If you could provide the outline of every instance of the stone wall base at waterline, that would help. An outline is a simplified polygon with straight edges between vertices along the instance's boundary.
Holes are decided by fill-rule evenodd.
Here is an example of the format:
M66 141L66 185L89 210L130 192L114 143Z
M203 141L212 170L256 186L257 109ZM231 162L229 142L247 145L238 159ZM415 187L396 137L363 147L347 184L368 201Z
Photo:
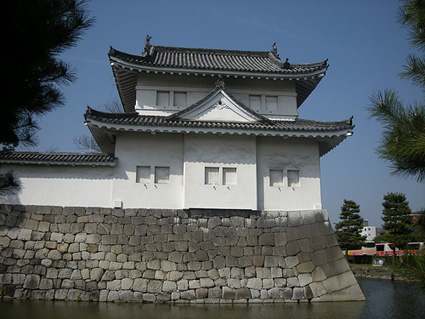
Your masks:
M0 287L2 297L56 300L199 303L299 302L364 300L364 296L339 247L325 210L298 211L186 210L156 209L125 209L0 205Z

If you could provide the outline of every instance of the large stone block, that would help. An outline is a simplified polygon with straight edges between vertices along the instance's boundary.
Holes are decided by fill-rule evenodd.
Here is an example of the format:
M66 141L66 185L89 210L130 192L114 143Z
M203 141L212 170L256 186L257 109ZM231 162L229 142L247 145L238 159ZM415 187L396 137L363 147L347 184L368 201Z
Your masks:
M250 289L246 288L238 288L240 289L236 289L235 298L236 299L250 299L252 297Z
M245 256L238 258L238 267L242 268L249 267L253 265L253 257L251 256Z
M280 292L279 288L275 287L268 290L268 295L270 299L279 299L280 297Z
M293 211L295 212L289 212L288 215L288 225L290 228L295 226L299 226L303 225L304 220L301 214L301 212Z
M195 290L195 295L197 299L203 299L208 298L208 289L206 288L199 288Z
M181 292L181 298L185 300L192 300L196 299L196 295L194 290L189 290Z
M273 233L265 233L259 236L259 245L262 246L268 245L269 246L275 245L275 234Z
M148 279L147 281L147 279L137 278L135 278L133 284L133 290L139 292L147 292Z
M209 288L208 291L208 298L215 299L216 299L220 298L222 294L221 287L215 286L217 287Z
M40 279L40 275L30 274L28 275L27 275L23 284L23 288L26 289L39 289Z
M259 255L254 255L253 258L252 256L253 266L258 267L263 267L264 263L264 256Z
M222 290L222 298L225 299L235 299L236 295L236 290L228 287L223 287Z
M296 300L300 300L305 298L304 291L304 289L302 288L294 288L293 290L293 294L292 299Z
M306 262L301 263L295 267L299 273L311 273L315 269L315 265L310 261L306 261Z
M88 234L85 240L86 243L89 244L97 244L101 242L101 238L102 238L100 234ZM76 237L78 235L77 233Z
M231 256L238 257L242 257L244 255L244 251L242 246L233 246L230 248L230 252Z
M309 273L302 273L304 274L299 274L298 277L299 284L302 288L303 287L313 282L312 275Z
M292 268L296 267L299 263L299 261L298 257L295 256L285 257L285 262L288 268Z
M104 270L100 268L93 268L90 272L90 280L96 281L100 281L102 279L104 272Z
M294 256L300 252L301 250L300 246L299 245L299 241L297 240L293 240L295 241L289 241L286 246L286 251L288 256Z
M264 267L278 267L279 265L279 261L280 257L276 256L265 256L264 263Z
M200 278L200 286L203 288L211 288L215 286L215 285L214 281L210 278Z
M150 293L160 293L162 290L163 282L159 280L150 280L148 283L147 288L147 292Z
M323 284L322 282L312 282L309 286L313 295L313 297L319 297L326 294L327 293L326 289Z
M177 286L176 282L172 281L164 281L162 289L165 292L169 293L173 292L177 290Z

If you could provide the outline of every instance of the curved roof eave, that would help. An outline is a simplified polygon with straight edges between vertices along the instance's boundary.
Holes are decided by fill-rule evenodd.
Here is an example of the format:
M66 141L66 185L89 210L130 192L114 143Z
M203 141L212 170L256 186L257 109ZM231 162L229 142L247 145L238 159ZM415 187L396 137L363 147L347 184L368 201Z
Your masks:
M132 126L128 127L120 125L107 124L103 123L98 123L94 121L89 124L88 125L96 141L97 141L103 152L113 152L114 147L113 144L108 136L121 132L135 132L155 134L160 133L179 134L198 134L251 136L270 137L277 137L285 139L290 138L307 138L317 140L319 143L319 150L320 156L322 156L330 151L342 142L346 137L351 135L351 130L346 130L335 132L293 132L271 131L264 131L237 129L219 129L193 128L178 128L158 126L146 127L139 127Z

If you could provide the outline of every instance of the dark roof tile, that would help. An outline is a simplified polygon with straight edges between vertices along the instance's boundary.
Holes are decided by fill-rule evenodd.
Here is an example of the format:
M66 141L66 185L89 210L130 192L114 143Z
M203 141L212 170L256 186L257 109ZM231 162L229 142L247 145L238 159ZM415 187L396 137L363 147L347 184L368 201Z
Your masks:
M56 165L79 165L102 166L113 166L116 164L117 158L111 155L102 153L76 153L54 152L30 152L8 151L2 151L0 154L0 163L6 163L10 164L17 163Z
M281 74L303 75L322 71L325 72L328 67L327 60L315 63L301 64L289 64L289 67L271 52L267 51L249 51L227 50L188 48L157 46L152 46L150 50L139 56L126 53L111 48L109 52L109 57L119 59L134 64L149 66L188 69L228 71Z
M294 120L270 120L264 121L260 120L256 122L225 122L211 121L187 120L172 116L167 117L163 116L140 115L137 113L107 113L101 112L88 108L85 114L86 121L92 120L100 122L118 125L152 126L171 127L217 128L233 130L237 129L270 131L293 132L332 132L350 130L354 128L351 119L341 121L329 122L307 120L298 118Z

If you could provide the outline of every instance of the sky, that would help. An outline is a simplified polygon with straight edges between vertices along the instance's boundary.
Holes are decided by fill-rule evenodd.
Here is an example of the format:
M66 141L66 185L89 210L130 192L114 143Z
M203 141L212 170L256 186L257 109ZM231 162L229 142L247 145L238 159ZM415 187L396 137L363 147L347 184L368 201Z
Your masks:
M354 115L354 135L349 137L335 149L321 158L322 207L327 210L332 224L338 222L344 198L360 204L360 215L373 226L381 226L383 196L390 192L405 193L413 212L425 208L425 182L419 183L413 178L405 178L390 175L389 163L379 159L376 150L381 138L383 127L368 115L369 97L374 93L388 88L397 90L402 100L407 104L423 100L423 91L398 76L409 53L414 53L407 40L409 32L397 23L397 13L400 2L395 0L353 0L349 1L329 0L316 1L312 0L286 1L216 0L212 1L194 0L166 1L122 0L92 0L87 7L96 18L94 26L86 32L75 47L65 52L59 57L74 68L78 79L70 85L62 87L66 100L64 106L39 118L38 146L28 150L39 151L79 151L72 140L76 137L90 134L84 123L83 115L87 106L100 110L103 105L119 98L107 55L110 46L120 51L136 55L142 53L146 34L152 36L151 45L201 48L268 51L276 41L281 60L288 58L291 63L307 63L321 61L327 58L330 65L326 75L306 101L299 108L299 118L326 121L335 121L347 119Z

